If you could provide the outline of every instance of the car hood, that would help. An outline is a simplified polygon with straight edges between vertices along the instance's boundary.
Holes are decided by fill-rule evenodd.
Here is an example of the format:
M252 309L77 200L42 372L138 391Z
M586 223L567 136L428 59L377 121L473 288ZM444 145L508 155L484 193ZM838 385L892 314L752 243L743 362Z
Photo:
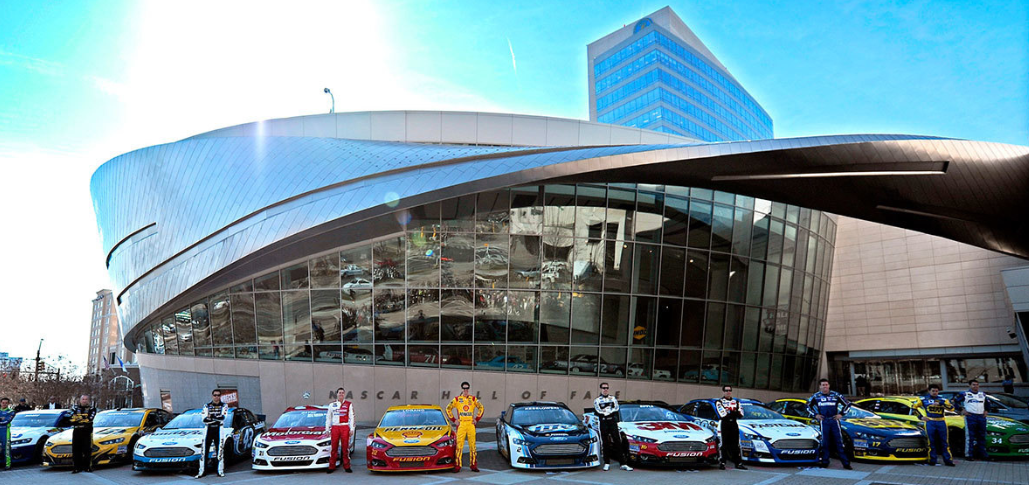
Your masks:
M516 426L512 425L512 427L530 436L543 437L548 437L569 436L580 435L588 432L588 430L583 424L538 424L529 426Z
M376 428L374 435L382 439L395 446L416 445L422 446L432 444L450 432L450 426L401 426L399 427L382 427Z
M61 431L61 428L35 427L12 427L10 430L12 440L28 438L34 440L44 435Z
M809 426L798 422L787 419L772 419L750 420L738 420L739 428L746 433L757 435L771 440L786 439L818 439L819 433Z
M1016 434L1029 433L1029 425L1009 418L994 416L987 416L987 430L1007 434Z
M93 441L101 441L122 435L129 435L136 432L139 428L129 427L104 427L100 428L94 428L93 433ZM73 431L70 429L62 432L50 438L51 444L70 444L72 441L72 435Z
M205 428L186 428L184 429L160 430L143 437L138 442L148 447L153 446L187 446L200 445L206 432ZM224 437L231 434L231 430L221 427L221 436Z
M909 432L916 434L921 434L920 428L912 422L890 419L862 418L854 418L850 419L846 419L842 422L848 427L879 431L884 431L900 433Z
M713 432L692 422L676 421L646 421L642 422L620 422L618 426L619 430L628 435L639 436L656 440L660 442L667 441L703 441L714 436Z
M329 438L329 434L324 427L290 427L286 428L273 428L260 435L261 440L267 442L278 442L300 440L315 440L320 441Z

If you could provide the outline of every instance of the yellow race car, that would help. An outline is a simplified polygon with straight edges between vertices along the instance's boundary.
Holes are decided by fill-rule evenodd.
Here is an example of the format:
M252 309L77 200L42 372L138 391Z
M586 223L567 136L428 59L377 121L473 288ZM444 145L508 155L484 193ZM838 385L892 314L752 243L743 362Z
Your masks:
M886 419L853 404L844 415L840 423L842 431L845 451L851 458L861 460L901 462L924 462L928 460L928 442L924 431L915 424L906 420ZM817 427L818 425L808 410L807 401L801 399L785 398L769 403L768 407L779 412L788 418Z
M435 405L405 405L388 408L374 431L367 439L367 466L370 471L418 471L452 469L455 465L455 437L451 427L441 408Z
M1029 425L1004 417L989 415L986 420L986 446L990 457L1013 458L1024 458L1029 456ZM912 407L919 398L914 396L887 396L858 400L854 404L886 418L909 422L925 429L921 419L927 414L924 407ZM949 410L943 418L947 425L949 445L952 453L967 456L968 452L966 446L964 417Z
M92 449L93 465L104 465L116 463L128 463L132 461L134 447L137 439L152 432L170 421L174 415L161 409L147 408L126 408L98 412L93 422ZM44 448L42 464L47 467L72 467L72 430L70 429L50 438Z

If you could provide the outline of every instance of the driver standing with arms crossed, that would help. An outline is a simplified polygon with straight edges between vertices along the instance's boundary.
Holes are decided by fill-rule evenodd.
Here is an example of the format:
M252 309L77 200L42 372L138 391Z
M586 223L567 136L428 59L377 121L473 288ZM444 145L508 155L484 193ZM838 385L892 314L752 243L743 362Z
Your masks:
M72 409L73 413L71 420L73 426L72 437L73 474L84 471L93 472L92 447L92 441L93 421L98 410L90 404L90 395L82 395L78 404Z
M808 408L812 415L819 421L822 440L820 451L820 467L824 468L828 467L831 455L830 447L834 448L844 468L848 470L852 469L843 446L842 429L840 423L843 414L849 410L850 404L840 393L830 390L829 380L824 378L819 381L820 391L815 393L808 401Z
M601 394L594 400L594 411L598 418L601 436L601 450L604 461L603 471L608 471L610 467L610 459L613 454L621 464L621 469L628 471L634 470L624 462L622 452L622 440L617 426L620 420L619 405L616 397L609 394L609 385L606 381L600 384Z
M732 386L726 384L723 388L723 397L715 402L715 409L719 417L718 429L721 441L719 468L724 470L726 458L732 460L736 469L747 470L742 461L739 438L739 428L737 420L744 417L740 402L732 397Z
M979 389L979 382L974 379L969 382L970 389L957 394L954 399L956 407L960 409L965 418L965 430L966 434L965 447L966 461L972 461L977 459L987 460L988 456L986 448L986 426L988 413L992 411L990 403L985 393Z
M228 413L228 406L220 401L221 391L216 389L212 393L212 401L204 405L201 409L201 415L206 428L201 448L202 454L200 461L197 479L201 478L205 475L205 470L212 444L216 448L217 464L217 473L219 477L224 477L224 446L221 440L221 427Z
M457 441L455 453L456 465L453 473L458 473L461 469L464 444L467 438L469 444L470 458L470 469L474 472L479 472L477 465L476 442L476 431L475 426L484 414L484 406L473 396L469 395L470 384L462 381L461 386L462 392L450 402L446 409L447 418L458 424L457 431ZM457 418L453 412L454 408L458 410Z

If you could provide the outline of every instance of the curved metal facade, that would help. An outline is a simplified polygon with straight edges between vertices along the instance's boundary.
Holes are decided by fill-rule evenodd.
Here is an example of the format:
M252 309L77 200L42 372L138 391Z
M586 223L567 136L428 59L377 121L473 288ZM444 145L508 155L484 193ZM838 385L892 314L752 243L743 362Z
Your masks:
M333 131L319 136L248 136L200 137L134 151L107 162L94 175L90 188L128 345L138 345L142 326L246 275L293 261L304 254L303 242L326 231L431 202L508 187L550 183L613 182L664 184L718 189L898 225L1017 255L1029 255L1024 218L1013 221L1008 216L1026 207L1029 148L905 135L866 135L767 140L752 142L566 147L468 146L339 139L333 137L347 134L333 117ZM337 246L323 244L309 254ZM578 143L590 143L579 131Z

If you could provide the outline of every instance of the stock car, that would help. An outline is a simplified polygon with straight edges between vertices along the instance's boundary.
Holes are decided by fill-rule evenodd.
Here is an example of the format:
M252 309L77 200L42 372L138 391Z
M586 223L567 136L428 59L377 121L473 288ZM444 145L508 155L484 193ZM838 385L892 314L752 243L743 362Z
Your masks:
M71 427L70 417L73 412L65 409L53 410L25 411L16 414L10 424L10 434L9 439L12 465L38 462L42 459L47 441L52 437Z
M845 451L854 459L874 461L909 462L923 462L928 460L928 441L921 426L903 420L887 419L854 405L844 414L841 422ZM772 409L778 411L790 419L805 423L817 428L818 424L809 412L807 401L800 399L780 399L768 405Z
M368 471L420 471L453 469L455 465L455 452L456 442L455 435L442 409L436 405L402 405L388 408L372 434L368 435L366 450Z
M718 445L715 433L701 426L692 418L681 414L669 408L666 403L655 401L626 401L620 404L620 421L617 426L622 439L623 451L629 462L635 464L683 466L683 465L716 464L718 460ZM599 435L599 419L591 407L584 410L584 423Z
M172 415L162 409L146 408L123 408L98 412L93 422L92 447L92 458L94 465L104 465L132 462L132 450L138 439L152 432L172 419ZM72 466L72 430L70 429L48 439L45 448L43 458L43 466L58 468Z
M820 432L809 426L786 418L779 413L768 408L758 401L743 399L739 399L744 417L738 420L741 455L745 461L760 463L814 463L818 461L818 450L821 436ZM715 407L715 399L693 400L680 408L681 413L694 417L700 424L717 433L719 420Z
M1022 458L1029 457L1029 425L1007 418L988 415L986 429L986 447L990 457ZM925 416L925 407L915 408L911 407L918 398L914 396L887 396L887 397L863 399L854 403L860 407L889 419L908 422L924 428L921 418ZM944 419L948 427L948 439L952 453L967 455L964 427L964 419L960 414L948 412Z
M203 422L200 409L191 409L175 417L165 426L139 439L133 450L133 470L140 471L183 470L194 470L198 468L202 452L202 442L206 434L206 426ZM220 431L225 461L230 462L251 456L253 443L257 437L265 431L265 424L247 409L230 407ZM215 453L212 449L209 457L214 459Z
M599 432L582 424L577 417L564 403L550 402L521 402L510 405L506 411L502 411L496 425L498 451L514 468L533 469L570 468L586 468L598 466L601 458Z
M257 470L284 470L323 469L329 466L331 446L330 434L326 427L327 407L313 406L288 407L276 421L272 427L257 437L254 443L252 469ZM353 455L356 439L356 432L350 436L349 451Z
M1001 393L991 393L986 395L991 407L990 415L999 416L1008 418L1025 423L1029 423L1029 405L1017 398ZM939 396L948 399L953 405L955 396L960 392L952 391L939 392Z

